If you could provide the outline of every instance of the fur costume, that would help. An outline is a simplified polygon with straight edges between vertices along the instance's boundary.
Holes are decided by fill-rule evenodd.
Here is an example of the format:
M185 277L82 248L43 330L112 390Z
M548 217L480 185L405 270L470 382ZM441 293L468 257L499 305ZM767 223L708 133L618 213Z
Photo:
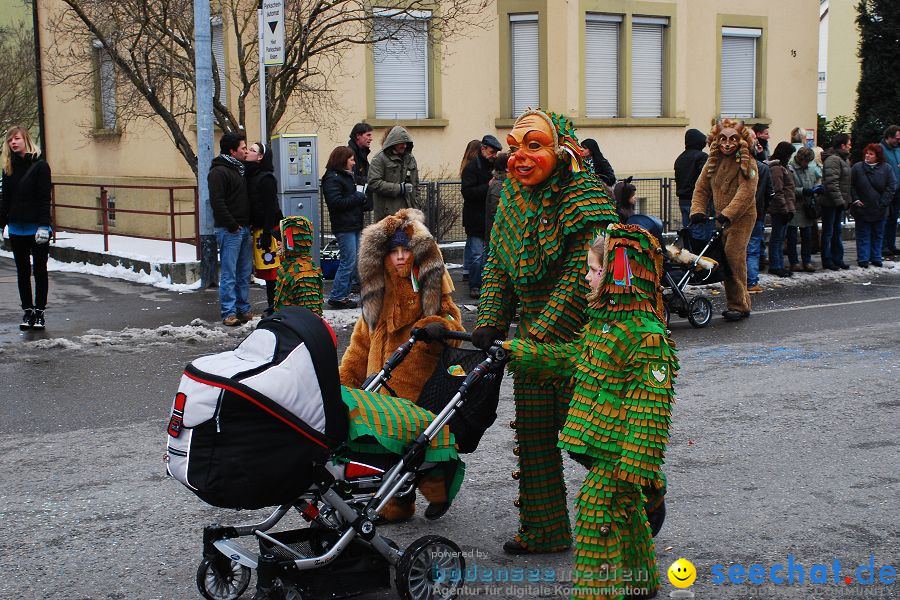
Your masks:
M713 259L706 257L700 257L698 261L698 256L685 249L672 244L666 246L666 253L669 260L675 265L691 267L695 270L704 270L711 271L718 267L718 262ZM698 262L694 265L695 259Z
M607 232L605 266L599 290L592 296L587 311L588 321L577 340L566 344L543 344L521 338L504 343L511 352L511 369L543 375L560 372L574 379L574 391L565 424L559 436L559 447L572 453L588 470L577 503L574 587L573 598L618 599L625 596L610 592L610 588L647 587L651 593L660 587L654 547L644 508L643 486L656 491L666 483L661 471L674 398L673 381L678 369L674 342L667 337L659 285L662 272L662 252L657 238L635 225L612 225ZM636 575L626 582L622 574L627 570Z
M724 288L725 286L727 309L748 316L751 309L751 301L747 289L746 256L748 242L757 218L755 198L758 176L756 162L750 151L751 137L750 128L741 123L725 119L716 123L710 132L707 139L710 146L710 155L696 183L691 204L691 216L706 215L708 201L711 194L719 219L726 218L729 222L723 233L723 238L726 261ZM736 131L738 141L736 150L729 154L723 139L723 132Z
M358 256L362 309L362 315L355 325L349 345L341 361L340 376L342 384L358 388L369 374L377 372L397 348L408 340L412 329L438 321L451 330L463 331L460 310L452 301L453 284L446 269L442 255L432 235L425 226L423 213L415 209L401 209L397 213L363 229ZM393 372L389 385L397 396L416 402L425 381L433 371L443 350L439 341L427 344L417 343L407 357ZM419 291L414 290L412 277L400 277L392 267L387 266L390 240L399 227L407 233L415 267L412 274Z
M283 219L280 226L282 239L281 262L278 269L278 277L275 294L275 311L287 306L300 306L308 309L320 316L322 315L323 279L321 269L315 265L310 254L313 243L313 228L310 220L302 216L290 216Z
M519 305L518 337L546 343L570 342L584 323L588 287L584 279L585 255L596 229L619 219L606 187L593 174L583 170L581 150L571 122L562 115L529 110L516 121L536 116L549 122L558 161L554 172L536 185L525 185L515 178L514 160L521 147L511 156L509 175L503 186L484 270L476 328L495 328L504 336ZM572 545L561 456L555 442L569 405L572 385L565 379L516 372L514 382L516 420L510 425L516 430L518 469L512 476L519 481L519 531L512 543L529 552L560 551Z

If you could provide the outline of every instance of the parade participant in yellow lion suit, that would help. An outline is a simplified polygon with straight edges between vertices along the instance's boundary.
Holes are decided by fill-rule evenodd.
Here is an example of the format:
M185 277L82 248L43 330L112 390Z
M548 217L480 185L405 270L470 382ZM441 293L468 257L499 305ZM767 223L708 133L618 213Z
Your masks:
M723 119L714 125L707 138L710 149L710 155L697 180L692 199L690 219L692 223L705 221L709 197L711 193L718 222L724 227L723 239L726 258L725 273L726 310L722 314L726 320L736 321L750 316L751 303L747 288L746 254L748 242L757 217L756 212L755 196L758 180L756 161L750 150L753 142L750 128L729 119Z
M563 115L531 109L518 118L506 141L510 145L509 176L503 185L483 275L479 308L472 343L486 349L494 340L504 338L518 306L520 314L517 337L543 343L571 342L585 321L588 287L584 279L585 256L596 230L619 219L604 184L583 168L583 155L571 122ZM560 451L557 446L558 433L565 419L572 393L571 380L565 377L545 377L514 373L516 449L519 468L512 476L519 481L519 534L504 544L504 551L513 554L560 551L570 548L572 542Z

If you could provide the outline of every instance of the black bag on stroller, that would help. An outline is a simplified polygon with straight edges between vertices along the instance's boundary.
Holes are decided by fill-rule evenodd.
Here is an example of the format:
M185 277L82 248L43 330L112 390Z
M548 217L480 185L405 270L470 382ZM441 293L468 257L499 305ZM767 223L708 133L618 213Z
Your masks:
M483 435L496 419L503 369L498 369L486 374L467 394L465 410L457 411L449 422L449 427L455 436L459 452L470 453L475 451ZM457 348L446 346L435 370L424 385L416 404L437 415L452 398L469 372L484 359L484 354L481 350Z
M261 321L257 327L235 350L199 358L186 367L174 400L168 428L167 471L206 502L218 507L252 509L292 502L312 484L314 466L324 461L348 436L348 414L341 397L335 345L331 332L323 320L306 309L291 307Z

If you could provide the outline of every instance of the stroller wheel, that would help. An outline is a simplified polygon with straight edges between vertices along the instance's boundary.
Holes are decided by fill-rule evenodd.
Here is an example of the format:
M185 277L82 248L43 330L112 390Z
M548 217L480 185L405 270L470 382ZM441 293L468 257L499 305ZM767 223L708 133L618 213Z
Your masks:
M221 561L212 561L205 557L199 565L196 578L196 582L201 595L208 600L234 600L240 597L250 583L251 569L223 556Z
M398 592L403 600L448 600L454 598L462 581L462 575L465 568L465 561L458 546L450 540L441 536L430 535L419 538L406 549L396 568L395 584Z
M667 303L664 303L664 324L668 327L670 319L670 309Z
M712 304L705 296L698 296L691 300L688 307L688 319L692 326L699 328L705 327L710 322L712 315Z

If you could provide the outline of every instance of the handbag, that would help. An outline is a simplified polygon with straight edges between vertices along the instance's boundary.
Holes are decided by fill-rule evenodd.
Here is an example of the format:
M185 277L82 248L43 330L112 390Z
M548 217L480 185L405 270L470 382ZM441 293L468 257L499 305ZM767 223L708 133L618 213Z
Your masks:
M820 213L819 208L816 201L815 196L810 196L812 197L804 198L803 202L801 206L803 212L805 216L811 219L817 219L820 217Z

